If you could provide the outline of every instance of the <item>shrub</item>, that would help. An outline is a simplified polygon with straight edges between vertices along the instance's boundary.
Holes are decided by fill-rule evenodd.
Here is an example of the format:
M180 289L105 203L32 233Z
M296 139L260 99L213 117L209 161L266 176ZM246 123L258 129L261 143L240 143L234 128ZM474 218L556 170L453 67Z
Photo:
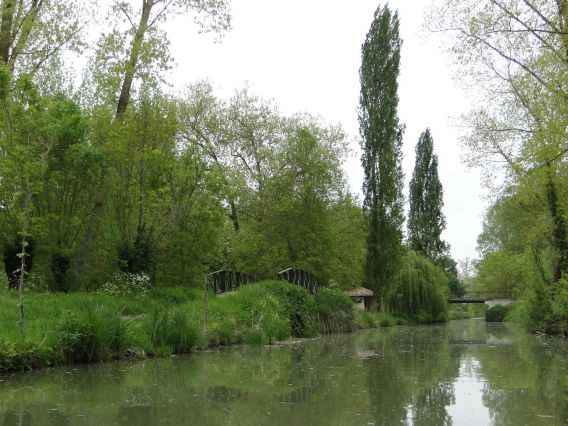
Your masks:
M283 308L283 312L287 317L289 321L291 335L298 337L311 337L316 334L316 330L312 313L314 306L314 300L304 288L284 282L278 281L269 281L262 284L265 291L269 294L276 296Z
M175 287L156 287L152 289L149 294L153 299L163 302L171 304L177 304L177 305L196 300L202 297L202 292L194 288L189 287L185 286L177 286Z
M552 301L552 312L547 322L547 333L568 335L568 280L562 279L556 283L554 290L554 297Z
M525 306L526 318L525 320L529 329L532 331L546 331L548 323L551 317L553 308L549 292L547 288L545 288L543 284L536 284L531 291L527 292L527 296L524 302Z
M146 329L156 353L160 353L164 348L168 348L174 354L190 352L193 348L199 344L201 337L197 329L190 321L186 312L179 308L174 310L156 309L145 319Z
M343 291L327 288L321 288L315 296L315 310L317 317L320 332L325 333L344 331L352 331L355 327L355 316L353 304L347 295Z
M486 310L485 318L487 322L501 322L505 321L505 318L509 310L508 306L496 305Z
M117 272L110 277L112 278L101 287L100 291L113 296L123 296L138 297L145 296L151 288L151 283L149 275L145 273L139 273Z
M265 344L266 340L265 336L261 330L250 329L244 331L244 338L245 342L251 345L255 345L259 346Z
M369 328L386 327L390 327L398 324L399 320L385 313L380 312L358 311L357 314L357 322L359 327L364 329Z
M270 321L265 322L262 327L263 332L267 339L269 344L273 344L277 341L281 341L287 339L291 334L291 328L289 323L286 319L275 318Z
M58 327L57 331L59 344L59 350L64 359L70 363L77 363L98 361L120 356L121 352L125 345L127 324L122 318L122 311L100 305L93 307L87 306L77 313L66 312L63 320Z
M53 353L51 349L43 344L23 343L13 343L0 338L0 373L21 369L29 369L51 365L53 357Z

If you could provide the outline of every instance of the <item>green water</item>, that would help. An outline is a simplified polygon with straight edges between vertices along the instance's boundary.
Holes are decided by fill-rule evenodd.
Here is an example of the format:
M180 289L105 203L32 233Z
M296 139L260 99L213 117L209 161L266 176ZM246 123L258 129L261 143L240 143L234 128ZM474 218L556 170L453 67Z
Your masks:
M181 424L288 425L342 425L347 424L484 425L543 425L568 424L568 346L563 340L530 336L517 327L486 323L481 320L465 320L437 326L405 327L333 336L266 348L244 347L219 350L183 357L106 365L69 367L0 377L0 425L177 425Z

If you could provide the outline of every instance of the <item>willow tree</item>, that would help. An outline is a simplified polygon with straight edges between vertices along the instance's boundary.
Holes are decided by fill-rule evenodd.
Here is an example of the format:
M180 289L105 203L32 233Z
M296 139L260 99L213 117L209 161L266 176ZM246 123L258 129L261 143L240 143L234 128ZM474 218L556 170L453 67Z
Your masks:
M448 246L441 238L441 233L445 228L446 222L442 211L443 203L443 189L438 174L438 159L433 150L433 140L429 129L426 129L421 135L417 144L415 166L410 186L408 229L408 242L410 247L435 263L439 264L447 254Z
M364 197L364 206L368 223L367 252L365 268L365 283L376 292L382 303L391 284L402 255L403 195L402 196L403 174L401 166L402 155L401 151L403 128L399 123L397 111L398 99L397 94L401 44L398 15L385 6L376 10L372 24L362 48L362 64L360 70L360 79L361 85L359 119L363 153L362 160L365 175L363 187Z

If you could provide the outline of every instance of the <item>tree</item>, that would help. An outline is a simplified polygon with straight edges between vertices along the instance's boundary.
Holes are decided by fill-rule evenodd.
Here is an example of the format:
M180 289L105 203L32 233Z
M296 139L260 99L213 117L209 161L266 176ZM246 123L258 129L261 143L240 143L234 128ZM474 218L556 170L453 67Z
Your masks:
M562 177L565 173L568 150L565 134L568 117L568 85L568 0L498 0L470 1L446 0L441 7L434 9L431 30L444 32L451 31L455 36L451 51L461 67L460 75L481 90L483 104L463 119L471 130L462 139L469 152L467 156L469 165L480 166L486 173L486 181L495 186L494 182L504 182L503 187L521 184L526 180L539 182L539 192L548 208L551 242L556 253L552 283L558 281L568 270L568 231L563 212L566 208L562 195ZM495 179L495 174L501 174L506 179Z
M389 291L390 306L394 314L414 322L442 322L447 320L447 300L448 278L442 269L411 249L405 255L403 264L396 274L393 287Z
M408 241L410 248L426 257L436 264L440 264L444 257L447 256L448 246L441 238L441 233L445 229L446 221L442 211L443 203L443 188L438 176L438 158L433 152L433 141L429 128L421 134L416 149L416 160L412 179L410 183L410 195L409 199L410 205L408 223Z
M120 121L124 115L130 102L132 87L136 74L141 72L140 68L151 69L152 65L157 63L161 70L168 69L170 59L167 49L167 40L163 33L159 31L158 26L174 15L191 11L195 12L195 21L200 27L202 31L213 31L220 34L230 28L230 16L228 10L228 0L142 0L142 8L135 12L129 1L114 0L114 12L123 16L128 27L127 32L117 27L108 35L103 37L102 46L111 46L120 50L114 54L120 58L113 70L122 77L115 78L114 82L119 84L115 86L114 91L120 87L116 101L115 119ZM136 12L139 17L135 18Z
M378 8L374 15L374 19L362 48L362 63L360 71L361 86L359 119L363 153L362 160L365 175L363 187L364 197L364 206L368 221L367 254L365 268L365 280L383 303L401 259L402 251L403 199L402 191L403 183L403 174L401 166L402 155L401 151L403 128L399 123L397 112L398 99L397 95L401 40L399 36L399 22L397 13L393 14L387 6Z
M19 75L26 74L33 76L44 67L53 59L57 58L64 49L79 50L82 45L80 34L86 25L88 18L85 6L74 1L64 0L0 0L0 68L4 69L4 78L10 80ZM0 97L4 98L8 92L0 91Z

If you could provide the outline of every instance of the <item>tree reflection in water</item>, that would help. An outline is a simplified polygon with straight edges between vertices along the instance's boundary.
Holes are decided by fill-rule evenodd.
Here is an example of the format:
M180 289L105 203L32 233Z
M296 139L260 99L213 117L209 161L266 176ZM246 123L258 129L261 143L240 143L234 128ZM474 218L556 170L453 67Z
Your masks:
M2 377L0 383L0 423L4 425L37 424L118 424L129 425L164 424L317 424L334 425L357 424L394 425L398 424L437 425L460 423L464 419L455 415L470 410L472 420L486 418L497 425L566 424L568 420L568 347L562 340L538 338L522 332L518 327L488 325L483 321L464 320L444 325L394 328L344 335L337 335L274 347L245 347L214 351L173 359L162 359L132 364L122 363L94 366L70 367Z

